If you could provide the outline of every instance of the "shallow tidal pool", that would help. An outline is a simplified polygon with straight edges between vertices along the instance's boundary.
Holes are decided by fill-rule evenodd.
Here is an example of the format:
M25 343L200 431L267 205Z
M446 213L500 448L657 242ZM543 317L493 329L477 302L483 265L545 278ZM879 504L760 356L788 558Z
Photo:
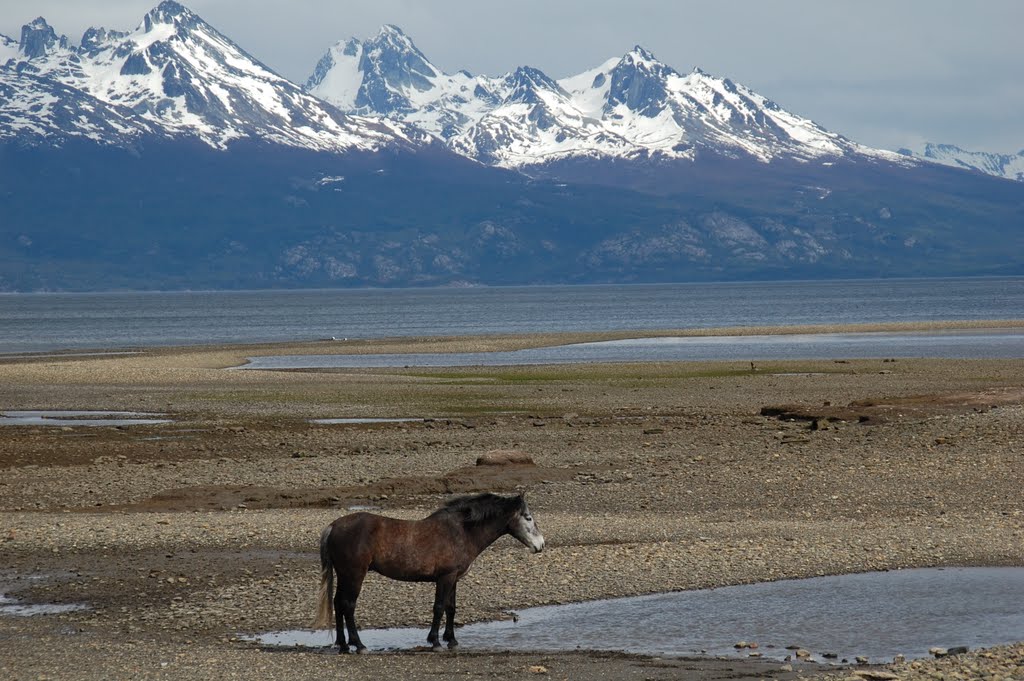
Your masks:
M470 624L456 632L463 649L561 651L581 649L622 651L642 654L678 656L701 655L727 656L759 654L766 658L784 659L800 647L810 652L814 660L830 662L866 657L873 662L889 662L899 653L909 658L927 657L931 647L987 647L1024 640L1024 568L936 568L890 571L773 582L525 609L516 613L516 620ZM423 603L424 627L364 630L360 637L371 650L408 649L424 645L431 603ZM333 644L333 632L300 630L268 633L246 637L267 645L321 647ZM756 651L735 648L738 642L757 643Z

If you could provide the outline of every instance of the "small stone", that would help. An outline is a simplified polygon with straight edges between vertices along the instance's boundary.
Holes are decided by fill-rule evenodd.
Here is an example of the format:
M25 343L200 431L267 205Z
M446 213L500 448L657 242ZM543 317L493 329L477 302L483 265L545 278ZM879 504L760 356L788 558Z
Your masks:
M548 670L545 666L541 665L533 665L528 668L529 673L536 674L548 674Z
M877 670L858 670L853 672L853 676L870 681L897 681L900 677L896 674L887 671Z
M811 657L811 652L805 649L800 648L795 651L795 656L800 659L806 659Z
M869 658L865 656L856 656L855 659L856 664L861 665L865 665L869 663Z
M947 656L948 652L946 648L936 646L929 649L930 654L937 658L941 658Z
M779 667L779 671L784 672L792 672L794 667L790 664L784 664Z

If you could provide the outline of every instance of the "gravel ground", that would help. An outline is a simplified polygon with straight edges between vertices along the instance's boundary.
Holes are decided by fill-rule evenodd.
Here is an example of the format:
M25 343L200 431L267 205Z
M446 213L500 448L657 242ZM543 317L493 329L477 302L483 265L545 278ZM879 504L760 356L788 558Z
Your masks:
M662 660L607 654L392 654L350 658L295 651L274 653L238 639L238 634L306 626L311 619L318 576L316 541L320 528L355 503L398 517L421 517L455 493L526 490L549 546L536 556L506 537L480 557L460 588L459 621L493 619L527 606L797 577L916 566L1024 564L1024 516L1018 484L1024 473L1024 366L1011 361L886 361L670 364L325 372L224 372L250 354L307 352L317 345L151 351L130 356L19 359L0 362L0 409L133 409L173 414L172 425L113 428L0 427L0 592L35 603L87 603L89 610L28 618L0 617L0 678L311 678L327 672L354 678L425 678L443 674L493 677L628 678L773 678L896 674L898 678L1022 678L1020 645L935 660L841 670L747 660ZM426 625L432 588L370 577L359 603L361 626ZM397 341L359 346L358 351L526 347L551 337ZM495 448L528 453L538 465L514 470L475 468L476 457ZM432 416L428 422L316 427L309 417Z

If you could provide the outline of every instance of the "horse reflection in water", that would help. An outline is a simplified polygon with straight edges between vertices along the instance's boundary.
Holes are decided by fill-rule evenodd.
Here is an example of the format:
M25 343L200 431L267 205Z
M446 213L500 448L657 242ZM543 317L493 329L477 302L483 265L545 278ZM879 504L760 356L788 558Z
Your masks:
M320 539L321 577L318 611L313 627L317 629L330 628L333 618L341 653L347 653L351 645L359 652L365 652L354 617L355 606L366 574L370 570L396 580L436 583L432 623L427 639L435 651L442 649L438 636L442 614L447 618L442 640L451 648L457 646L454 629L457 583L480 553L504 534L510 534L534 552L540 552L546 543L522 495L507 497L491 494L454 498L425 519L413 521L397 519L361 512L339 518L324 529ZM335 573L337 577L337 590L331 599Z

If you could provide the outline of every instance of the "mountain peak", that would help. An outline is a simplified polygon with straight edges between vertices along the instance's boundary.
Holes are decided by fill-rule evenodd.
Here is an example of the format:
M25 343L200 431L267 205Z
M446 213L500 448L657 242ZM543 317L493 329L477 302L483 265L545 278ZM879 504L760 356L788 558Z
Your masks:
M673 69L664 63L657 59L653 53L640 45L636 45L634 48L625 54L620 61L620 64L627 64L635 68L661 73L676 73Z
M45 30L47 29L51 31L53 30L44 17L40 16L25 25L25 26L31 29L36 30Z
M661 110L668 95L666 89L666 79L672 75L677 75L674 69L656 59L652 53L641 46L637 45L620 60L610 73L611 81L607 105L610 109L622 103L633 111L653 117Z
M365 43L369 49L381 49L391 53L399 53L412 52L420 55L418 50L410 37L401 30L398 26L391 24L383 24L379 30L376 36Z
M195 25L202 21L199 16L183 5L173 0L163 0L158 6L145 15L144 22L144 31L149 32L157 25L170 24L182 27Z
M65 49L68 45L66 36L57 36L54 30L43 17L39 17L22 27L21 38L19 44L20 52L30 59L42 57L52 52L55 46Z
M654 54L639 44L634 46L634 47L627 55L643 61L652 62L656 62L657 60Z
M109 30L103 27L91 27L83 33L80 44L83 51L87 53L93 53L101 49L110 41L121 40L128 36L128 32Z
M418 98L420 93L431 91L436 87L436 80L445 75L430 63L413 42L400 28L392 24L384 24L375 37L363 42L355 38L336 43L319 61L312 76L305 82L306 90L348 111L369 111L388 115L397 112L410 113L415 107L410 98Z
M537 68L526 66L519 66L507 79L514 89L508 99L514 101L535 102L537 90L547 90L556 92L568 98L568 94L559 84Z
M408 37L402 30L401 28L393 24L383 24L378 33L378 37L387 35L398 36L404 38Z
M411 38L397 26L392 24L383 24L375 37L365 42L368 51L379 50L386 58L393 59L401 57L407 59L411 58L416 61L426 61L425 57L416 46ZM413 55L412 58L406 55Z
M174 0L163 0L150 13L155 13L167 17L182 17L195 16L193 12L185 6Z

